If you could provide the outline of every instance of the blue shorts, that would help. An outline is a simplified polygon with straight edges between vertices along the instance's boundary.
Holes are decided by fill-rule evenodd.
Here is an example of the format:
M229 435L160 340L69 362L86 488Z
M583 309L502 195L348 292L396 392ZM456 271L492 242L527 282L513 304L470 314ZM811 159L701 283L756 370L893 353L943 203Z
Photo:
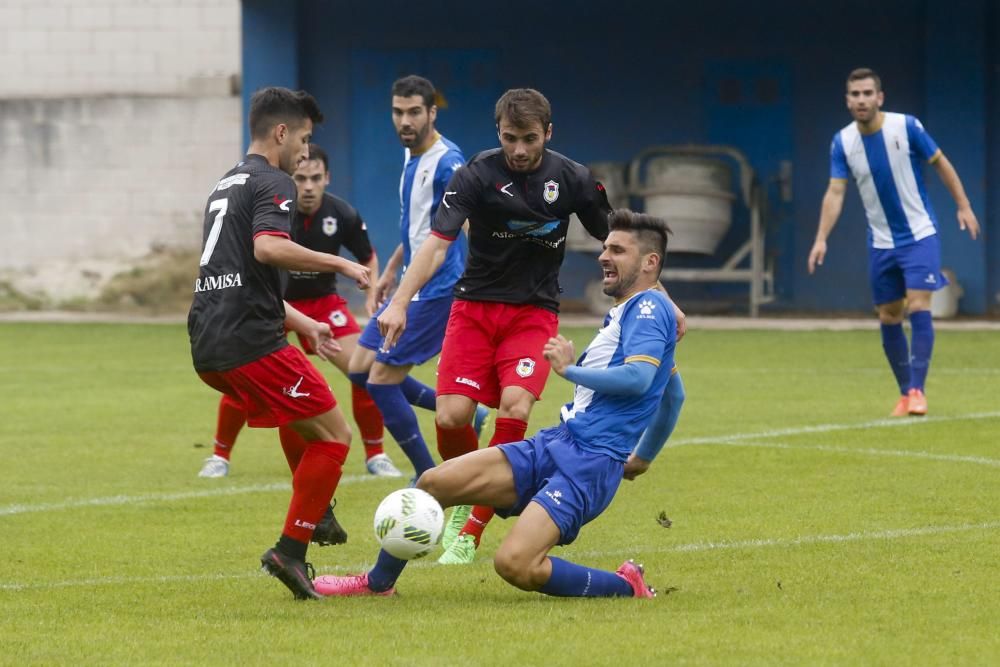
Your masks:
M907 289L936 291L949 283L940 271L940 243L937 233L910 244L892 249L869 248L869 277L875 306L897 301L905 297Z
M357 344L376 352L376 361L391 366L400 366L423 363L440 353L453 299L452 295L448 295L434 299L411 301L407 308L407 324L395 347L389 350L382 350L384 338L379 332L377 317L388 305L388 301L370 318L359 339Z
M575 541L581 527L601 514L611 502L622 480L624 464L604 454L589 452L579 448L564 425L542 430L527 440L497 446L505 455L513 470L517 502L510 508L496 508L496 513L504 518L519 515L532 500L542 506L560 530L560 546Z

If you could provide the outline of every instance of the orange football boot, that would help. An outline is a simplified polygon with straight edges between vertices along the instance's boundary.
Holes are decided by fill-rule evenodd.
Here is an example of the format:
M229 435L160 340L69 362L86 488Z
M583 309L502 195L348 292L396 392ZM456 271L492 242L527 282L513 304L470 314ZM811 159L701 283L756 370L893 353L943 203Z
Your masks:
M895 407L890 414L891 417L904 417L909 415L909 404L908 395L901 395Z
M908 398L908 414L914 416L923 416L927 414L928 408L926 397L921 389L909 389Z

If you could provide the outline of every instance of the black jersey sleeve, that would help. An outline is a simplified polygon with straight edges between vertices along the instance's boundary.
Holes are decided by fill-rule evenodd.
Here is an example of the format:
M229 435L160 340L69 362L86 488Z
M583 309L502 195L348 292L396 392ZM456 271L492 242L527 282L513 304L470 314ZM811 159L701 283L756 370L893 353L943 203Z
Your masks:
M599 240L604 241L608 235L608 218L612 210L607 198L606 190L602 184L594 178L590 170L584 167L581 181L583 189L576 212L582 223L590 235Z
M366 264L372 257L373 251L364 221L356 209L350 208L343 231L343 244L354 256L359 263Z
M252 232L254 237L262 233L280 233L286 235L290 235L292 217L296 208L296 191L294 183L291 178L284 174L272 172L263 172L257 177L261 179L254 191Z
M461 231L462 226L469 215L476 207L481 197L481 184L472 169L467 166L457 169L447 185L431 225L431 232L451 240L455 239Z

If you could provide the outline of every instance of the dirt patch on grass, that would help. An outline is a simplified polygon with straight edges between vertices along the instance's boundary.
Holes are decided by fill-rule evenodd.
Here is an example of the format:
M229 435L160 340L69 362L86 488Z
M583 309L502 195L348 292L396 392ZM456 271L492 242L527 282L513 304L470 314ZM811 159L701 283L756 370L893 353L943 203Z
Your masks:
M125 314L150 315L183 314L187 311L191 303L194 283L198 273L198 249L159 248L137 262L128 270L116 274L104 283L96 297L92 299L77 298L58 304L59 309L87 312L112 312Z

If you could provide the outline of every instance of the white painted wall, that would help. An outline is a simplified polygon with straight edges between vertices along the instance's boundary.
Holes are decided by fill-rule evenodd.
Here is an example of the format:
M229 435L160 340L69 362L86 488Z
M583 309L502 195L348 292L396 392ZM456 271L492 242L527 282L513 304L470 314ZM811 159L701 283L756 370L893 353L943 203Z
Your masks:
M0 231L0 276L27 291L41 291L57 299L93 293L104 279L159 244L198 246L201 240L201 214L211 184L241 156L241 110L238 86L240 67L240 0L4 0L0 10L0 179Z

